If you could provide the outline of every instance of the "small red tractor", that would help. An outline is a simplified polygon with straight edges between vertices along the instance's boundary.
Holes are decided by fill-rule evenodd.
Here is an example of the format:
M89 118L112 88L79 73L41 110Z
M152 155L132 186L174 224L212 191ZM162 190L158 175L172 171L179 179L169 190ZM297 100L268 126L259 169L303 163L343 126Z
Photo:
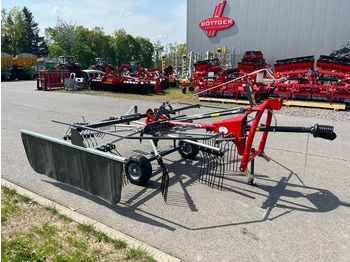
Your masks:
M128 64L121 64L118 69L120 75L127 76L136 76L140 70L142 71L144 69L141 66L140 62L134 61L130 61L130 63ZM140 69L141 67L142 69Z
M95 58L95 63L94 65L90 65L90 69L97 70L105 72L105 71L107 67L113 70L114 70L114 67L111 63L110 65L107 58Z
M66 70L72 72L77 72L81 70L82 68L81 64L79 63L75 63L74 56L59 56L58 59L58 63L55 68L58 70Z

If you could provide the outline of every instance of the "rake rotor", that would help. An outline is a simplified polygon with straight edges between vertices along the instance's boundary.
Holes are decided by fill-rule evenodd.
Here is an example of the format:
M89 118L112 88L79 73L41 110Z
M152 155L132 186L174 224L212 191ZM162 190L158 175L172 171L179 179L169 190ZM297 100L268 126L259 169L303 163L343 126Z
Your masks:
M186 110L201 107L197 104L174 108L172 103L165 102L157 108L148 110L144 113L139 113L136 106L130 108L125 115L117 117L111 117L95 123L70 123L54 120L53 122L70 126L63 138L63 142L53 143L51 138L26 131L22 131L22 137L28 159L34 170L47 175L65 183L73 185L100 197L114 204L120 200L121 188L129 182L138 185L145 185L152 175L152 167L150 162L156 160L162 171L160 190L165 201L167 200L169 184L169 174L162 157L177 151L183 157L189 159L196 159L199 154L199 181L214 188L223 189L224 175L229 171L238 171L246 174L249 184L254 184L254 165L249 171L248 164L254 162L254 157L262 157L269 160L265 153L265 146L269 132L287 132L308 133L314 136L333 141L336 137L332 126L320 125L315 125L311 127L288 127L271 125L274 110L281 110L283 98L275 98L266 100L262 103L257 105L253 96L249 91L250 85L246 90L249 95L250 105L243 107L187 116L179 113ZM142 142L150 142L153 154L123 157L118 142L123 140L134 140ZM173 146L168 149L160 151L157 144L164 141L173 141ZM254 149L253 144L257 132L262 132L258 148ZM211 118L218 118L222 119L211 123L195 121ZM70 153L74 153L77 163L70 161ZM111 187L110 183L116 179L118 187ZM89 177L84 176L85 171L89 173ZM104 188L110 188L107 194ZM95 170L100 172L92 172L88 169ZM66 166L63 170L60 165ZM80 174L78 179L75 174ZM260 123L264 117L265 121Z

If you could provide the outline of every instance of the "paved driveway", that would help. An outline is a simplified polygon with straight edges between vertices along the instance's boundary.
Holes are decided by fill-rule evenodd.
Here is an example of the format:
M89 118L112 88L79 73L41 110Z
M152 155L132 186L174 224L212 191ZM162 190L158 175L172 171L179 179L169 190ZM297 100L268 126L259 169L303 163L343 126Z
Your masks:
M277 115L279 125L291 125L310 126L316 123L334 125L338 138L332 142L310 136L307 148L308 134L270 134L266 153L273 158L269 163L257 158L255 169L258 187L249 187L244 176L232 172L225 177L223 190L213 189L197 181L199 160L185 161L176 153L165 157L165 163L170 172L170 184L168 202L165 204L159 192L161 171L157 165L153 164L154 176L145 188L129 184L124 188L121 202L116 206L112 206L95 197L36 173L31 168L26 158L19 131L24 129L60 138L68 127L52 123L52 119L70 122L81 122L83 115L87 121L95 121L125 113L131 105L137 104L141 113L148 108L159 106L157 102L129 100L69 93L35 91L36 82L27 81L20 82L3 82L1 88L1 115L2 177L14 183L99 221L149 244L185 261L348 261L349 256L350 224L349 220L350 214L350 122L322 121L306 118ZM125 155L151 151L147 142L121 143L121 149ZM210 109L204 108L193 113L203 112Z

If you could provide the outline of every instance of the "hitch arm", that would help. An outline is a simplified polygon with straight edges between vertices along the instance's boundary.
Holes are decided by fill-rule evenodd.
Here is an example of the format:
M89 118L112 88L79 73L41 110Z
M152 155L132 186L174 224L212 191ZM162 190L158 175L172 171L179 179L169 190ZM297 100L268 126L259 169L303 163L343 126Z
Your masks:
M308 133L312 134L315 138L318 137L329 140L333 141L337 136L336 133L332 130L334 130L334 126L325 125L321 125L315 124L314 126L310 127L304 127L282 126L260 126L256 128L256 131L267 132L278 132L299 133ZM246 130L250 130L250 126L249 128L248 126Z

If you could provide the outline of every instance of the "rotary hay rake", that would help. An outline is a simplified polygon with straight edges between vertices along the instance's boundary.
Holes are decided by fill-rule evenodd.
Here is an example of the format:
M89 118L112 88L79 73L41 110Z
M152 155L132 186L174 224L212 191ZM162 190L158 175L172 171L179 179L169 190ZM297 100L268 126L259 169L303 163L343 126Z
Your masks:
M260 104L256 104L248 85L247 90L250 105L233 109L225 109L218 111L193 115L179 114L189 109L200 108L199 104L185 106L178 108L173 108L174 104L183 99L171 103L165 102L155 109L149 109L144 113L139 113L136 105L132 106L125 115L113 117L94 123L70 123L54 120L53 122L69 126L68 130L62 139L57 139L33 132L22 130L21 134L27 157L31 166L37 173L44 174L58 181L74 186L99 197L112 204L116 204L120 201L122 188L128 182L138 185L145 185L152 175L151 161L156 161L162 170L160 190L166 202L169 184L169 175L163 157L174 152L179 152L184 159L200 159L200 169L198 177L199 181L222 190L225 171L240 171L247 176L249 185L255 185L254 178L254 158L258 156L268 161L271 159L265 155L265 147L269 132L285 132L308 133L316 137L332 140L336 138L333 126L323 125L315 125L310 127L278 126L275 118L275 124L271 125L274 115L273 111L282 109L283 97L274 98L266 100ZM125 157L120 154L120 147L117 143L124 140L149 141L152 150L150 154L142 154ZM169 140L173 144L166 150L158 150L158 144ZM261 132L260 142L257 149L253 148L253 142L257 132ZM199 120L212 118L225 117L223 119L210 123L196 122ZM251 171L247 166L251 162Z

